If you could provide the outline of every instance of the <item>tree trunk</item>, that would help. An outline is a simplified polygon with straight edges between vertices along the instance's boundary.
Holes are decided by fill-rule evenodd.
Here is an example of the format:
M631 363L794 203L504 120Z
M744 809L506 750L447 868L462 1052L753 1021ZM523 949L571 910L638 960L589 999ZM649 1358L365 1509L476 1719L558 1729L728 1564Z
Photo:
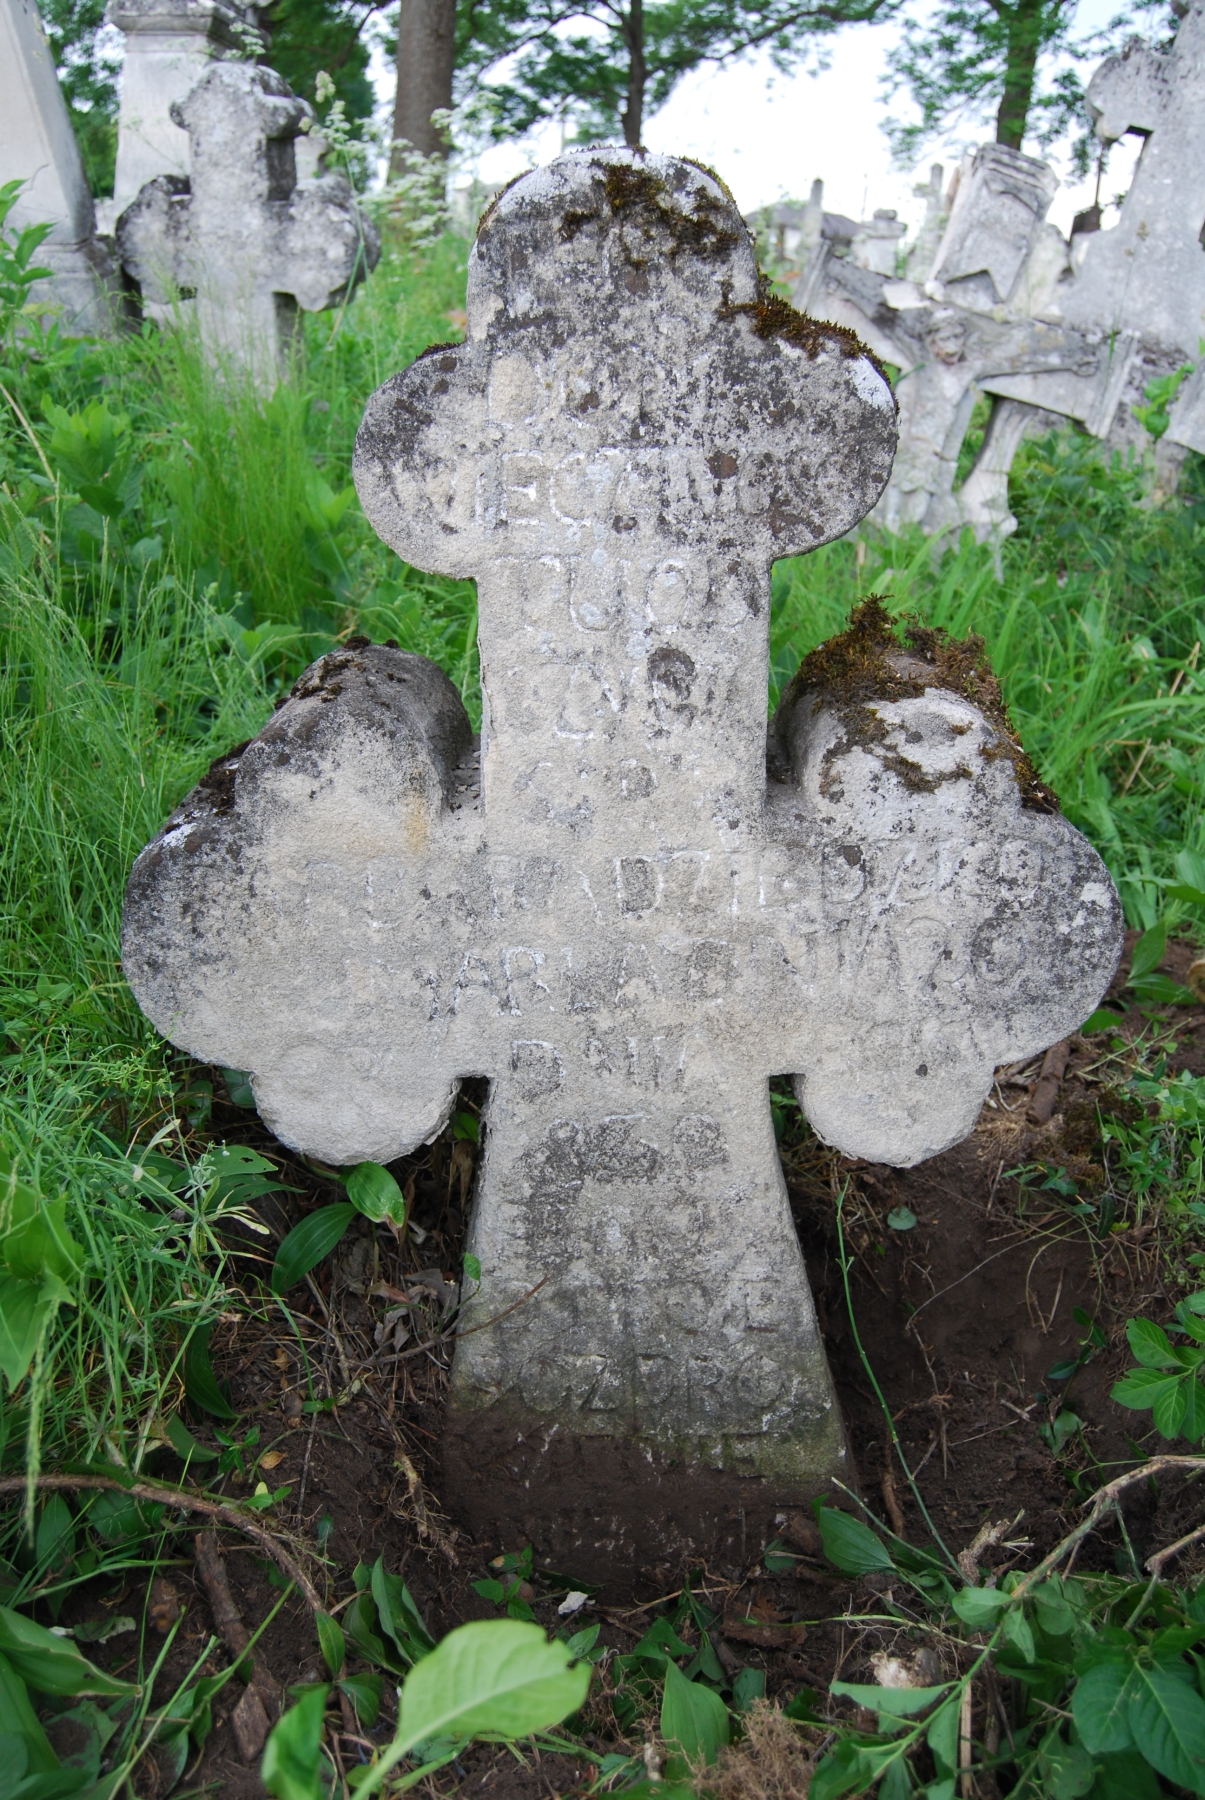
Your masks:
M451 108L455 51L456 0L401 0L398 22L396 98L393 125L393 140L402 140L424 155L447 156L447 145L430 121L433 111ZM400 173L401 166L397 150L391 155L391 173Z
M643 0L631 0L624 24L624 38L629 52L629 73L627 106L621 117L626 145L633 148L640 148L643 124L644 96L647 77L644 52Z
M1007 9L1008 33L1004 87L997 115L996 141L1017 151L1021 150L1035 83L1036 65L1042 37L1043 11L1042 0L1017 0Z

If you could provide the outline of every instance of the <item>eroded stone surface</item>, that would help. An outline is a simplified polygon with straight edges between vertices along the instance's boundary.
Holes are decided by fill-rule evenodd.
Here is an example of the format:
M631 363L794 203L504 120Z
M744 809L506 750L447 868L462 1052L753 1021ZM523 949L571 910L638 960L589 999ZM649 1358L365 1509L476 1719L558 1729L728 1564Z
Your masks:
M0 184L16 179L24 184L7 219L10 230L48 222L53 229L37 251L36 262L54 273L33 286L31 300L53 302L64 332L111 333L117 304L110 256L96 236L93 200L35 0L0 0Z
M211 774L136 863L128 898L123 965L158 1027L198 1055L251 1071L261 1113L284 1140L337 1163L395 1157L438 1131L466 1074L490 1077L486 1148L470 1243L483 1271L469 1320L482 1326L540 1284L535 1296L458 1346L448 1476L479 1531L524 1529L564 1567L619 1566L659 1545L755 1544L775 1505L805 1496L842 1465L843 1439L776 1154L766 1083L788 1071L822 1135L849 1151L907 1165L955 1140L970 1127L997 1061L1039 1048L1083 1021L1109 980L1120 943L1117 897L1091 848L1017 776L1007 734L919 651L896 667L872 631L858 639L857 668L825 664L820 688L795 684L766 743L769 563L844 533L873 505L890 471L896 419L888 385L856 340L761 303L749 236L723 188L691 163L612 149L571 155L509 188L483 223L470 267L467 343L431 351L372 396L358 440L356 483L377 530L416 566L478 579L485 715L479 755L455 691L431 663L396 650L351 645L316 664L258 739ZM514 1477L509 1493L474 1480L485 1443Z
M269 392L283 371L299 310L314 311L337 305L374 265L380 252L378 234L357 208L346 176L332 171L298 183L294 143L312 112L277 73L260 65L216 61L182 102L172 103L171 118L189 135L191 172L188 179L165 174L147 183L117 222L117 248L124 268L150 301L167 305L180 289L195 293L202 344L218 367L243 371Z
M171 116L172 105L185 99L207 72L209 63L239 49L236 26L255 27L259 8L239 0L109 0L105 17L125 34L112 214L114 220L134 201L144 184L166 174L186 180L190 176L189 135Z

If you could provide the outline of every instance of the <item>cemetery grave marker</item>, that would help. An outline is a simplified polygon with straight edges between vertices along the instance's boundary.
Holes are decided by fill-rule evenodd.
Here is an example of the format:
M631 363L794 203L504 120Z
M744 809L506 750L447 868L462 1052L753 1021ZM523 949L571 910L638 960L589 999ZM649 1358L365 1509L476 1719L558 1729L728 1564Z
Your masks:
M108 334L113 328L117 295L112 284L112 263L105 246L96 238L93 200L35 0L0 0L0 185L19 178L24 184L6 223L17 232L30 225L50 223L53 229L36 254L36 264L53 269L53 276L34 285L31 301L50 300L56 305L64 332Z
M171 116L188 132L191 146L190 180L163 175L148 183L117 222L117 245L123 267L152 302L168 305L177 291L195 292L202 343L212 362L244 370L259 386L270 392L284 371L300 310L316 311L337 305L375 264L380 251L378 235L358 209L345 175L332 171L304 183L297 182L294 143L311 112L277 73L261 65L216 61L183 102L173 103Z
M237 26L255 27L259 9L254 4L240 5L237 0L110 0L105 16L126 35L118 125L118 141L113 200L108 203L114 220L134 201L144 184L164 174L187 179L190 173L188 132L172 117L172 104L184 100L206 73L211 61L238 50Z
M612 148L572 154L510 186L483 219L470 264L467 342L432 349L371 397L358 440L355 478L368 515L387 542L418 568L478 579L484 715L479 757L459 695L432 662L359 639L314 664L257 739L216 766L134 865L122 954L137 999L163 1032L198 1056L251 1071L262 1116L283 1139L337 1165L395 1158L439 1133L468 1075L491 1081L470 1250L483 1271L454 1360L444 1488L482 1541L533 1544L552 1565L614 1586L664 1556L756 1554L775 1512L852 1473L776 1152L767 1081L786 1072L818 1133L849 1152L908 1166L971 1129L997 1062L1037 1050L1082 1022L1105 989L1120 950L1121 910L1103 865L1033 778L970 651L896 645L874 608L800 670L766 739L770 562L844 534L872 507L890 471L896 415L888 383L853 335L802 318L761 291L748 232L718 179L684 160Z

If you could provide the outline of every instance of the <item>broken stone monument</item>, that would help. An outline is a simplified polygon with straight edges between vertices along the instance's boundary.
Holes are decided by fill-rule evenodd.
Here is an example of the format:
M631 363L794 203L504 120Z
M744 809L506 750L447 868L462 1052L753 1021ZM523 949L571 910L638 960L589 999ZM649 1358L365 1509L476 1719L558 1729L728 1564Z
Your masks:
M148 183L117 223L117 246L122 265L148 300L166 306L179 293L195 293L201 341L208 359L224 372L241 372L269 392L286 370L300 310L316 311L338 305L377 262L380 238L356 204L345 175L331 171L298 183L294 145L310 110L274 70L242 62L216 62L183 102L173 103L172 116L190 138L190 180L163 175Z
M820 1137L850 1153L906 1167L970 1131L999 1062L1032 1054L1082 1023L1107 987L1121 946L1121 910L1105 868L1038 781L1011 733L979 647L893 639L875 605L803 664L766 735L770 563L845 534L879 498L895 449L895 407L884 375L852 334L804 319L760 288L750 235L721 183L692 162L610 147L569 154L509 186L483 218L469 266L467 342L433 348L371 396L357 442L355 478L366 512L387 543L416 568L478 580L483 716L479 746L454 686L426 658L356 640L313 665L255 741L217 763L137 860L127 894L122 963L141 1005L164 1033L198 1057L250 1071L261 1115L284 1141L337 1165L399 1157L440 1132L468 1075L491 1083L470 1246L482 1273L462 1315L445 1444L445 1490L480 1542L531 1543L551 1565L617 1589L639 1568L687 1554L744 1562L772 1535L774 1514L852 1473L776 1151L767 1083L787 1074Z
M953 205L926 280L896 280L835 255L822 243L802 273L795 298L800 309L857 331L881 358L899 368L900 445L890 483L874 517L892 531L914 522L933 535L971 525L980 537L1002 537L1016 527L1008 505L1007 472L1025 430L1054 423L1053 414L1075 418L1098 437L1106 435L1130 374L1137 348L1137 334L1067 326L1054 298L1068 258L1066 244L1044 218L1057 183L1046 164L995 144L983 147L961 168ZM955 491L958 456L980 392L1028 405L996 408L971 478Z
M190 175L189 137L185 129L172 117L172 105L183 101L207 72L211 62L241 50L237 27L257 27L258 6L236 0L110 0L105 16L125 34L112 214L114 220L132 203L146 183L164 175L185 179Z
M1119 55L1108 58L1093 75L1085 95L1101 142L1111 143L1130 130L1146 139L1116 225L1083 235L1077 242L1077 266L1059 286L1054 300L1067 326L1138 343L1141 374L1135 399L1150 376L1199 362L1205 329L1205 265L1201 237L1205 208L1205 149L1199 124L1205 99L1205 5L1199 0L1183 13L1171 50L1160 54L1136 39ZM1171 442L1205 452L1205 393L1198 373L1180 392L1166 435ZM1051 373L1036 381L997 387L1017 399L1063 411L1063 380Z
M19 178L24 184L7 221L11 229L49 222L53 228L36 253L37 263L54 271L30 290L31 303L46 303L66 333L107 334L113 330L116 302L111 257L96 235L93 201L47 39L34 0L0 0L0 185Z

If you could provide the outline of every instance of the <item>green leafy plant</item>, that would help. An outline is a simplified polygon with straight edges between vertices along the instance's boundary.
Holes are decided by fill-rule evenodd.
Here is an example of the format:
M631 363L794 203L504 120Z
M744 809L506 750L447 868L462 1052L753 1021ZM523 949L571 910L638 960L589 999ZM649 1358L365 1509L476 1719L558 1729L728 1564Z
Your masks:
M1166 1440L1182 1436L1194 1444L1205 1435L1205 1294L1199 1291L1178 1303L1171 1328L1189 1341L1174 1345L1163 1328L1142 1317L1127 1322L1126 1337L1139 1366L1129 1371L1111 1390L1111 1397L1120 1404L1135 1411L1150 1411L1156 1429Z
M1166 375L1152 379L1144 388L1145 404L1133 407L1134 415L1156 441L1165 434L1170 424L1170 412L1182 384L1194 371L1196 364L1188 362Z
M52 270L33 261L38 249L52 230L51 224L26 225L18 234L6 226L7 219L15 206L24 183L18 179L0 185L0 342L12 343L17 324L27 305L31 288L38 280L51 276Z
M374 1223L386 1222L399 1231L406 1225L407 1203L397 1183L384 1166L373 1162L363 1162L343 1172L340 1178L347 1189L348 1201L329 1204L308 1215L286 1235L277 1252L271 1278L272 1291L279 1295L299 1281L338 1246L357 1212Z
M398 1725L394 1740L356 1779L357 1795L374 1795L404 1757L418 1762L399 1785L406 1788L453 1760L465 1743L476 1737L521 1738L560 1722L584 1703L590 1680L590 1663L575 1662L564 1644L548 1641L538 1626L518 1620L474 1622L456 1629L414 1663L400 1688ZM275 1726L266 1746L261 1772L264 1783L281 1800L312 1800L326 1793L320 1778L322 1721L328 1689L322 1686L305 1695Z
M67 1229L65 1200L46 1201L33 1185L20 1179L13 1159L0 1151L0 1365L10 1392L24 1379L45 1343L60 1306L77 1302L76 1290L84 1252Z

